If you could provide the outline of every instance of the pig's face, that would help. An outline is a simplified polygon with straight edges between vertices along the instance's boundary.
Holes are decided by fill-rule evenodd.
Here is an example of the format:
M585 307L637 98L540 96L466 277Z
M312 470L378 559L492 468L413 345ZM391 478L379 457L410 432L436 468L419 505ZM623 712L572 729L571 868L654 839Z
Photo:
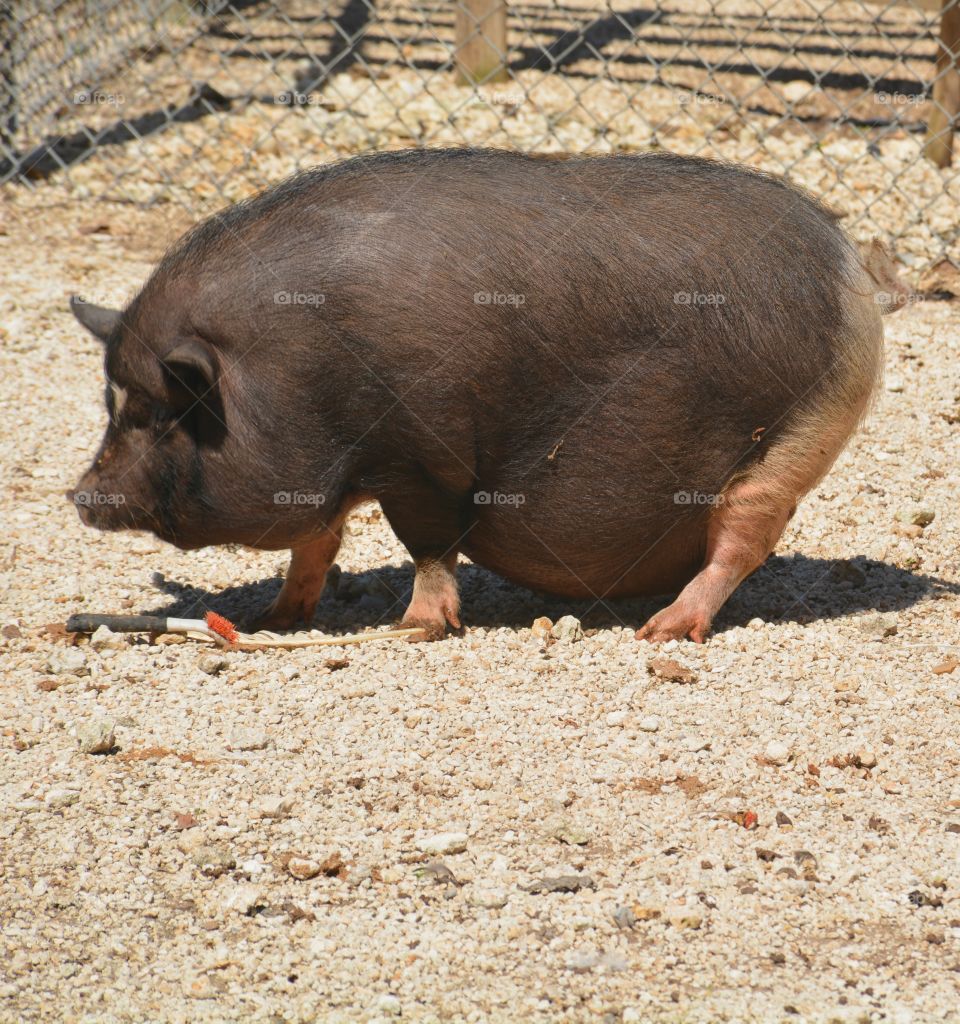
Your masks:
M148 339L126 322L122 314L75 302L74 313L106 346L106 405L110 420L98 453L72 494L83 523L102 530L143 529L181 547L194 547L217 541L210 536L208 522L212 517L204 499L204 460L221 447L226 433L219 388L217 358L212 348L198 338L171 338L166 345L156 337L165 333L163 323L154 323ZM153 346L166 350L160 356Z

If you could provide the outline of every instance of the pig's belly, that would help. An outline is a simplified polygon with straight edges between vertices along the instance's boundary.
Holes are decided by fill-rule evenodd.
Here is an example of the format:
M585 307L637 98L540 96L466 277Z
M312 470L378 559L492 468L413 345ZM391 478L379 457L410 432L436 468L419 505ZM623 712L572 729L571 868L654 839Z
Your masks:
M562 509L537 512L530 504L509 512L486 506L477 511L474 524L461 549L472 561L518 584L534 590L566 597L624 597L671 593L681 589L701 567L706 545L706 514L696 512L688 517L669 516L656 523L648 516L638 523L626 515L620 522L610 516L569 518Z

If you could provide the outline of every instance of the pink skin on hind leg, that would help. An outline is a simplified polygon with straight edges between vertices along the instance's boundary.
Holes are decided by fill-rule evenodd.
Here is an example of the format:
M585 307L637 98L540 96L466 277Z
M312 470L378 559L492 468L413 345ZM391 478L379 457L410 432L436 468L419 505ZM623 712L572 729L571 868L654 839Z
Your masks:
M715 513L708 528L706 557L702 569L681 592L671 605L652 616L636 634L637 639L655 643L688 638L699 644L705 641L715 615L740 583L761 565L776 545L795 507L775 509L769 506L761 489L754 484L744 481L728 490L724 502Z
M459 595L454 572L458 554L454 552L439 558L427 558L416 561L416 572L411 602L400 625L407 627L417 626L426 630L426 640L437 640L445 636L448 623L455 631L461 628L459 613ZM415 641L424 638L412 637Z

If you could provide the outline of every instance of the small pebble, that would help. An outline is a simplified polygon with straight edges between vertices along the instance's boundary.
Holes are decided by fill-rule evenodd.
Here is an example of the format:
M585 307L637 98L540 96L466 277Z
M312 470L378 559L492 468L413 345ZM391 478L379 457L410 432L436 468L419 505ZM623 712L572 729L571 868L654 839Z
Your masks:
M764 752L764 759L771 764L779 766L787 764L790 758L790 748L783 742L776 740L772 740L767 745Z
M379 1013L394 1017L398 1017L402 1015L402 1005L400 999L395 995L389 993L378 996L374 1003L374 1009Z
M537 638L543 638L552 635L553 623L548 617L543 616L534 620L531 627L531 631Z
M227 912L247 916L261 904L261 893L258 887L250 883L241 883L228 893L219 905Z
M286 866L288 873L293 877L299 880L308 880L320 875L322 868L320 862L304 857L294 856L289 859Z
M499 888L480 888L471 890L467 898L471 905L487 909L499 909L507 904L509 896L506 890Z
M77 647L57 647L49 654L46 664L46 671L56 675L72 675L79 676L86 675L89 671L86 654Z
M123 649L128 645L123 635L113 632L107 625L101 625L92 635L90 639L90 647L96 651L115 650Z
M641 718L637 724L639 730L644 732L653 733L657 732L660 728L661 722L660 718L654 714Z
M583 629L579 620L571 615L567 615L560 618L553 626L551 630L551 634L556 640L570 643L582 641L584 637Z
M60 808L69 806L75 804L79 801L79 793L73 790L59 788L48 790L44 798L45 804L50 808Z
M75 726L75 736L81 753L92 754L105 754L111 751L115 745L114 722L104 719L82 721Z
M199 869L201 874L209 878L218 878L225 874L236 866L236 860L229 851L223 848L209 845L202 845L194 851L192 858L194 865Z
M424 853L440 856L461 853L466 850L469 837L467 833L459 832L446 832L430 836L418 841L417 848Z
M228 666L228 660L223 654L207 653L202 655L198 658L197 665L200 670L208 675L217 675Z
M702 912L695 907L680 904L676 904L667 907L664 911L663 916L667 922L675 928L697 930L702 926L704 918Z
M267 749L270 743L270 737L265 731L258 729L238 730L230 739L229 745L232 750L249 752Z
M696 735L686 735L683 740L684 748L688 751L694 753L709 749L712 741L708 738Z
M280 796L272 796L266 798L260 802L260 817L266 819L281 819L287 817L291 812L294 806L294 802L293 798Z

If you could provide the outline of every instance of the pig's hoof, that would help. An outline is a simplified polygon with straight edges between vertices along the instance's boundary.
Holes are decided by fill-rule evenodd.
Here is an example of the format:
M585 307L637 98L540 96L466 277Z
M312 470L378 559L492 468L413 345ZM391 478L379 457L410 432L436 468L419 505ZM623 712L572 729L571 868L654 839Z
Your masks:
M447 630L447 623L445 619L436 620L414 617L410 618L405 617L400 624L400 628L419 628L425 631L424 636L414 636L407 638L411 642L436 641L445 638Z
M697 613L670 606L649 619L635 634L637 640L644 640L651 643L656 643L689 638L697 643L704 643L710 629L710 620Z
M272 604L250 623L250 632L265 630L280 632L292 629L301 622L309 624L312 619L312 612L308 615L305 609L299 608L282 608Z

